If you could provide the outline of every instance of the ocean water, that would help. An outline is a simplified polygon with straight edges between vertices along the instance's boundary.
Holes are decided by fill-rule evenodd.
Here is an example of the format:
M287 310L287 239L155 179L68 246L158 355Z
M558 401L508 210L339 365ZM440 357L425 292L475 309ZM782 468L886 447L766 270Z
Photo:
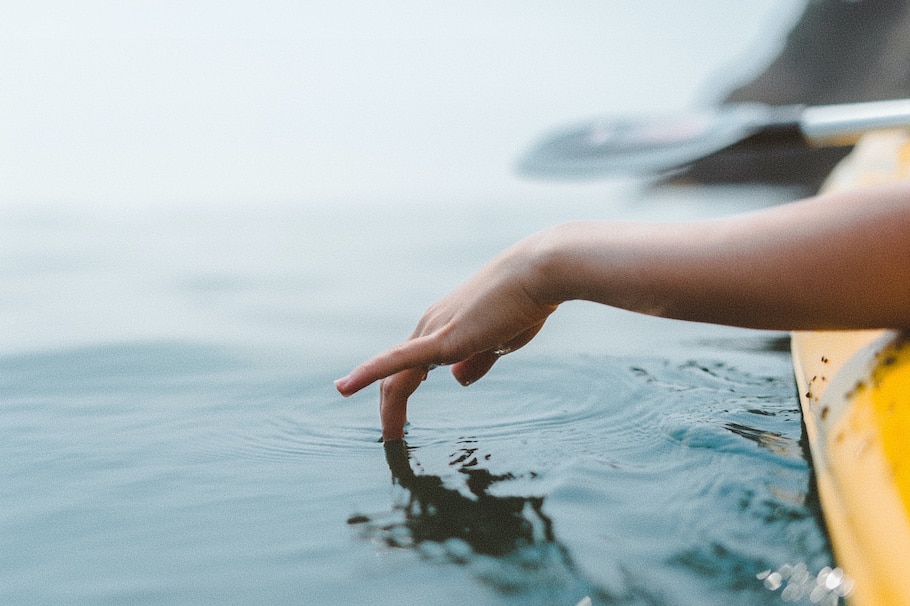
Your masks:
M1 43L20 53L0 66L15 95L0 96L2 107L22 118L4 130L0 215L0 538L0 604L576 604L587 595L594 604L774 604L808 599L816 577L834 565L812 486L785 335L661 320L583 304L565 304L531 346L504 358L485 379L465 389L437 369L414 397L406 444L380 445L375 387L343 400L331 383L363 358L404 338L425 308L508 243L544 226L571 219L687 220L759 208L791 199L793 192L765 187L659 187L633 178L586 183L521 182L509 167L533 134L599 106L610 111L684 106L732 77L727 68L748 49L767 53L784 34L788 3L767 1L731 12L727 2L691 2L684 9L565 7L471 4L449 21L429 12L346 4L314 15L326 29L301 44L293 29L310 22L281 2L210 14L213 24L188 8L169 7L142 19L105 4L96 17L19 9L16 33ZM434 78L424 89L408 80L412 73ZM36 95L55 88L73 95Z

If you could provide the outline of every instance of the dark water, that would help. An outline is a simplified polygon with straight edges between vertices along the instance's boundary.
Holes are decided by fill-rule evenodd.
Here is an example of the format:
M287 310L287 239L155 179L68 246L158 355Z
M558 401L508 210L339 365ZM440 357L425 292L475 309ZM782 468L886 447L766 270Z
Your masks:
M507 358L485 379L465 390L438 369L414 398L408 444L385 448L378 441L375 390L341 400L330 382L366 355L400 338L427 304L496 250L526 231L571 215L670 214L682 218L719 210L718 197L753 203L732 192L648 193L648 203L634 190L619 190L612 208L592 194L593 205L545 207L518 214L510 205L455 210L400 208L369 212L285 210L217 214L180 212L117 217L93 212L9 212L4 215L3 277L8 287L0 305L7 340L0 361L0 604L443 604L575 604L586 595L596 604L776 604L783 599L756 575L788 565L802 565L812 575L833 563L811 489L785 335L667 322L584 305L566 305L534 345Z
M813 508L787 356L776 353L778 372L757 374L714 360L631 359L602 356L520 359L468 393L450 381L434 380L424 390L408 446L379 446L371 402L340 402L326 390L330 375L275 372L236 352L179 342L125 344L7 357L0 363L4 473L2 594L6 603L393 603L443 603L468 596L485 603L573 603L588 594L598 603L774 603L779 599L756 580L756 574L792 561L820 570L831 558Z
M423 562L465 568L473 580L490 586L515 603L572 603L572 596L588 594L599 604L774 603L780 599L757 582L755 574L784 562L803 562L818 570L831 560L812 508L807 468L800 442L800 426L785 358L778 374L753 374L717 361L592 357L518 363L507 381L495 380L471 397L439 394L446 407L413 433L410 457L402 448L386 453L400 489L394 512L354 518L362 536L386 548L414 548Z

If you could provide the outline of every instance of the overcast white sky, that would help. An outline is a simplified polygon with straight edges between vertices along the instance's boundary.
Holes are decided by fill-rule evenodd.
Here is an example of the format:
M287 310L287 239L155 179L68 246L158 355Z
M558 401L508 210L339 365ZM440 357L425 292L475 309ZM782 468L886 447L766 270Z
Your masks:
M460 2L331 0L324 2L106 1L38 1L10 3L0 19L0 205L50 203L130 206L196 203L323 203L327 200L373 200L443 191L477 192L509 185L511 162L529 140L552 126L597 114L682 108L698 102L726 69L765 57L803 2L765 0L743 3L726 0L531 2Z

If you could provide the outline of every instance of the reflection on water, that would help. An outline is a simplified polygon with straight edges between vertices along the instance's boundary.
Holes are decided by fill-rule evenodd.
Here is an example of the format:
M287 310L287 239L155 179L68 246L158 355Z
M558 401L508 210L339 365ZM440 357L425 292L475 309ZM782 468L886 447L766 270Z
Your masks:
M789 457L802 455L803 451L798 442L792 439L775 432L761 430L737 423L725 423L723 427L734 433L763 447L776 454Z
M494 483L513 478L512 474L495 475L478 465L475 448L467 448L453 462L460 473L466 475L465 486L469 494L465 495L456 489L446 487L440 477L429 474L415 474L409 464L407 447L402 440L384 445L386 457L395 482L408 493L407 502L402 507L409 536L405 539L393 532L386 538L391 546L408 546L408 542L419 545L425 541L444 543L453 539L463 541L474 553L497 556L507 554L531 545L553 542L552 523L541 511L543 497L494 496L487 491Z
M529 603L548 603L557 596L567 601L571 595L580 598L592 588L580 578L572 563L567 549L556 540L551 519L543 512L543 496L501 495L490 492L496 483L517 479L512 473L494 474L482 466L480 459L487 458L479 453L474 440L463 438L461 448L453 454L450 465L456 468L464 482L451 487L438 475L415 472L412 466L420 467L404 440L384 444L385 455L394 483L402 492L391 512L378 515L353 515L347 523L360 527L361 536L379 541L389 547L416 549L425 559L472 565L475 573L481 580L507 594L524 594Z
M843 598L850 596L854 588L854 581L846 576L843 570L839 568L824 567L813 575L805 564L801 562L794 565L785 564L774 570L763 571L756 576L769 591L779 591L782 601L791 603L802 602L808 602L822 606L837 606Z

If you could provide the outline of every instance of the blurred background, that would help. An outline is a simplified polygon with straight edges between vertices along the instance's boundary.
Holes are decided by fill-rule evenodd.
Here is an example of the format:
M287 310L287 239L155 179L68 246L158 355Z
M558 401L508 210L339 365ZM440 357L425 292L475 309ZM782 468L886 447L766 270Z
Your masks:
M273 0L262 2L57 2L41 0L7 6L0 30L0 205L87 205L118 209L191 205L285 204L302 205L395 203L404 199L435 205L441 196L523 195L510 172L512 161L544 128L589 116L672 110L710 102L759 71L782 46L782 38L805 2L761 0L744 5L716 0L685 2L578 2L569 7L549 2L296 2Z
M804 2L762 0L743 5L718 0L573 3L571 8L548 2L247 2L112 2L39 1L8 6L0 23L0 261L6 291L0 322L7 352L136 339L183 338L264 343L267 350L289 346L310 359L313 351L344 366L401 337L423 309L501 248L532 231L558 221L585 218L683 218L775 203L781 195L748 191L647 192L639 179L560 182L522 180L512 170L516 160L538 136L556 126L594 116L673 111L712 103L762 69L779 51Z

